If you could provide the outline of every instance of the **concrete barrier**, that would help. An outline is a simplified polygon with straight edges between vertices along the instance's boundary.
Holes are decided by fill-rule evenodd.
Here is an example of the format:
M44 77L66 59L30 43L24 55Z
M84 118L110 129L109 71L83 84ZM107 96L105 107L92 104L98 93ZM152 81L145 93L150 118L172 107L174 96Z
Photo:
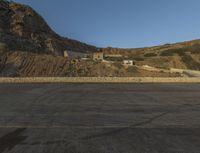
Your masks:
M200 77L200 71L195 70L183 69L179 69L171 68L170 70L171 72L175 72L185 74L188 76L193 77Z
M0 77L0 83L200 83L200 77L192 77L194 78L185 77L165 78L159 77L161 78L155 77L36 77L18 78L6 78L2 77L1 79Z

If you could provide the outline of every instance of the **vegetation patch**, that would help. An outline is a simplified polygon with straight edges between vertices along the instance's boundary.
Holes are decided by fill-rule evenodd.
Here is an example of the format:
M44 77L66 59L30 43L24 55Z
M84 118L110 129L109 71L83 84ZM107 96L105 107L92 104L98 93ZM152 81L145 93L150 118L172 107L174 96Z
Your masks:
M189 50L192 54L200 54L200 45L199 44L195 44L191 46Z
M147 53L143 55L145 56L143 57L154 57L158 55L155 53Z
M105 57L105 60L110 61L118 62L122 62L123 61L123 57Z
M140 57L135 57L130 60L140 61L144 61L144 58Z
M184 55L183 57L182 55L182 60L186 65L188 69L196 70L200 70L200 63L199 63L193 59L190 55Z
M161 53L160 52L160 56L173 56L177 54L180 56L184 56L186 51L187 51L187 50L183 48L180 48L176 49L170 49L166 50Z

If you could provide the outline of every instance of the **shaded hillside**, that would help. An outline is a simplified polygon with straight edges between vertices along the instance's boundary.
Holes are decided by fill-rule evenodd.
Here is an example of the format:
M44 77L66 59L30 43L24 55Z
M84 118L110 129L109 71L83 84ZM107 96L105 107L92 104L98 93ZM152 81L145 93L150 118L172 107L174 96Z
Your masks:
M82 43L81 42L62 37L56 34L48 25L41 16L30 7L28 6L19 4L14 2L9 2L4 0L0 0L0 42L6 44L8 50L14 51L19 50L24 51L28 51L38 53L51 53L55 55L62 55L63 50L71 50L77 52L91 52L96 50L96 47Z

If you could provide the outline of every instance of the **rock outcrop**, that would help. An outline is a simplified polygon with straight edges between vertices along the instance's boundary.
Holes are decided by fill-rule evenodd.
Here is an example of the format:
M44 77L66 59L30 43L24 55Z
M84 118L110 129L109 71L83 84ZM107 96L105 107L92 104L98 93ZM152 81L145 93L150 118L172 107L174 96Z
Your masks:
M48 25L41 16L30 7L25 5L20 4L13 2L9 2L5 0L1 0L0 3L0 43L4 43L8 45L8 50L13 51L19 50L22 51L27 51L37 53L45 53L57 55L62 55L64 50L70 50L76 52L92 52L96 50L96 47L82 43L81 42L62 37L55 33Z

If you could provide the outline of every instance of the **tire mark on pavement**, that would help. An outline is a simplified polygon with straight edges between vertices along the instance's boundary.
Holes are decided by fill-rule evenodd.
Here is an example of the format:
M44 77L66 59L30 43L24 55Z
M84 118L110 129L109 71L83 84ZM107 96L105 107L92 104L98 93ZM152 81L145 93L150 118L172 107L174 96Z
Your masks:
M101 137L108 136L119 133L119 132L123 132L123 131L128 129L131 128L135 128L141 126L145 126L143 125L149 124L158 119L168 114L170 112L165 112L163 113L162 113L153 117L148 120L134 124L132 124L128 126L121 128L117 129L107 132L96 134L88 136L86 136L79 139L84 140L88 140L97 138Z

